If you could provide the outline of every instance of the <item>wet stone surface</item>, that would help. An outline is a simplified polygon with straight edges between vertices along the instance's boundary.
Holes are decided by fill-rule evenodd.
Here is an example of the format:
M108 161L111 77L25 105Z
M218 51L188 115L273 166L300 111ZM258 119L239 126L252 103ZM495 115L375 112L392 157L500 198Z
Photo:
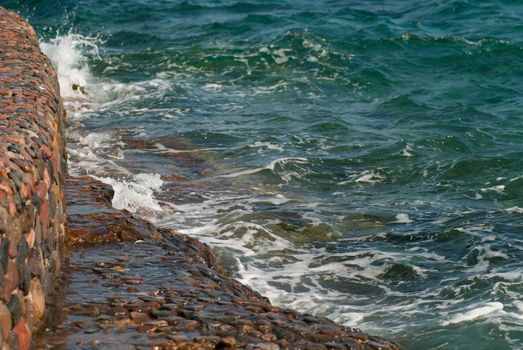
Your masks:
M369 336L356 329L340 326L329 320L272 306L266 298L225 275L218 258L203 243L171 231L159 230L125 212L109 215L115 210L109 207L110 189L89 178L69 179L69 227L75 230L91 211L99 213L80 235L72 236L63 278L63 293L56 303L48 321L48 329L40 333L34 348L119 349L361 349L400 349L396 345L380 338ZM133 235L113 235L114 226L123 225L122 230L133 230ZM99 238L107 234L110 238Z

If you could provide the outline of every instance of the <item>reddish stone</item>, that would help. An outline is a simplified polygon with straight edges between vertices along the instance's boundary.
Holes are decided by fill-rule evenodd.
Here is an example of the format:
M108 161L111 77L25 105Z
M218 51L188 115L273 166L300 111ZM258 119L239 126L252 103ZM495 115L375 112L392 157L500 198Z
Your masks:
M35 240L35 235L36 237L35 231L32 227L29 232L26 236L25 238L28 245L29 249L33 248Z
M260 344L256 344L254 349L259 350L279 350L280 348L277 344L271 343L258 343Z
M123 283L126 284L135 285L142 284L144 283L144 279L139 277L123 277L122 280Z
M130 317L134 322L141 323L146 322L150 320L150 317L145 313L132 311L131 313L130 311Z
M38 185L35 188L35 190L41 200L45 200L47 198L48 192L48 185L42 180L43 181L39 181Z
M0 303L0 332L2 336L3 339L8 339L9 333L11 329L12 324L11 315L7 306L2 303Z
M12 217L16 216L17 211L15 203L12 195L10 195L8 196L9 200L9 212Z
M16 239L10 239L9 246L9 257L11 258L15 258L17 255L17 243Z
M12 292L18 287L19 281L19 276L17 267L15 261L9 258L7 266L7 271L4 277L4 293L3 297L4 301L8 301Z
M30 195L30 190L27 185L23 182L22 181L20 189L20 193L23 199L26 200Z
M234 349L238 347L237 342L235 338L231 336L227 337L222 338L218 345L220 345L224 348L229 349Z
M6 182L0 181L0 193L11 194L12 194L12 190L10 186ZM7 178L7 173L2 169L0 172L0 177L5 178Z
M41 319L45 312L45 295L43 287L38 279L34 278L31 283L29 294L29 296L34 314L36 318Z
M43 182L45 183L46 189L46 193L49 188L50 188L51 182L51 180L47 169L44 169L43 176Z
M28 350L30 349L31 339L30 332L24 317L22 317L19 321L14 329L15 334L17 335L19 344L19 349L22 350Z
M48 228L49 222L49 209L47 201L44 201L41 206L40 213L40 220L42 227L43 238L46 239L47 235Z

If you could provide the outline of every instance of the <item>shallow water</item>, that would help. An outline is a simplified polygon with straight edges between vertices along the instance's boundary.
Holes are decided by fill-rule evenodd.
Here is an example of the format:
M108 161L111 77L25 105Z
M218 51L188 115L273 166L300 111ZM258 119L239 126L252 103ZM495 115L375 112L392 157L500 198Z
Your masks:
M239 1L235 0L175 1L123 0L118 2L49 0L0 1L28 18L42 36L43 48L56 64L68 110L70 168L74 174L91 174L116 187L115 207L127 208L162 225L193 235L216 247L237 277L277 303L331 318L398 341L407 349L520 349L523 345L523 268L522 231L523 195L522 96L523 88L522 4L511 1L389 1L383 4L365 1ZM72 90L72 83L85 86L86 94Z

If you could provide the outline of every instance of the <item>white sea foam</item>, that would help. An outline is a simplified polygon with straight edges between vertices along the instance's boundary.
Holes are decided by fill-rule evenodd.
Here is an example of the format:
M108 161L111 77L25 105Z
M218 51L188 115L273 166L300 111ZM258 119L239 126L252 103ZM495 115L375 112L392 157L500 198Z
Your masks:
M268 94L272 93L276 91L282 91L286 90L289 84L288 82L282 80L270 86L255 86L252 91L252 95Z
M523 213L523 208L516 206L515 206L505 209L505 211L513 213Z
M115 193L111 204L118 209L126 209L134 213L141 210L144 211L162 211L162 208L154 196L154 192L160 191L163 182L159 174L152 174L140 173L127 180L120 180L108 177L94 177L97 179L112 186Z
M408 142L402 152L402 156L407 157L412 157L415 155L412 153L413 149L413 145L409 143Z
M64 100L69 113L68 118L74 126L69 132L69 138L73 140L68 149L71 174L76 175L87 172L100 180L113 186L115 193L113 204L116 208L129 210L134 213L141 210L152 211L161 211L162 209L155 197L153 192L161 190L162 180L158 174L142 174L132 175L127 169L115 162L124 159L123 149L125 145L115 132L86 132L81 122L84 117L95 111L99 112L111 107L116 103L126 102L139 98L143 93L163 94L170 88L170 84L159 77L148 81L131 84L125 84L112 81L105 81L94 77L89 70L87 57L97 58L99 52L97 39L72 33L41 43L42 51L47 54L56 68L60 85L61 94ZM106 177L107 173L116 174L116 177ZM76 89L72 87L77 85Z
M122 83L115 81L96 77L91 73L88 60L99 59L99 49L100 39L92 37L88 37L72 33L63 36L59 36L47 42L41 42L42 50L51 60L56 69L60 86L60 90L69 114L69 118L78 119L83 113L111 109L117 105L124 109L128 102L141 99L145 95L152 97L161 97L172 88L172 79L159 74L153 79L131 83Z
M441 322L442 326L447 326L447 325L460 323L473 320L478 318L487 316L495 313L499 311L503 310L504 306L501 302L489 302L481 306L477 307L469 310L463 313L456 314L449 319Z
M493 259L503 259L507 260L511 258L506 254L502 252L493 250L490 243L485 243L480 245L475 246L473 250L477 252L477 264L468 270L470 272L482 272L487 271L489 265L489 261Z
M277 144L276 144L269 142L256 141L255 143L248 145L248 147L255 148L259 149L258 150L258 152L260 152L265 149L271 150L275 150L283 152L283 147Z
M502 193L505 191L505 185L497 185L493 186L479 189L483 192L487 192L491 191L496 192L501 194Z
M482 238L488 233L490 233L494 231L494 226L490 225L480 224L479 225L475 225L464 227L460 227L455 230L477 237Z
M411 223L414 221L408 216L410 215L403 213L401 213L396 215L396 223L401 223L408 224L406 223Z
M301 164L307 164L308 162L307 158L287 157L282 158L278 158L272 161L264 167L249 169L242 170L219 176L225 178L234 178L257 173L264 170L270 170L281 177L285 181L289 181L293 178L301 178L307 174L311 171L299 166ZM287 164L293 164L299 167L300 172L298 171L283 169L285 170L280 171L276 168L284 166Z
M203 88L206 90L218 90L222 89L223 86L221 84L213 83L206 83Z
M42 42L41 45L42 50L51 60L56 68L62 97L66 99L74 99L82 96L82 92L78 90L73 90L73 84L88 88L93 79L88 67L84 53L87 49L91 55L98 55L97 39L95 38L82 36L78 34L70 33L68 35L55 38L48 42Z
M296 57L290 56L287 54L293 50L287 49L279 49L277 50L273 50L272 52L273 54L273 58L277 64L281 64L286 63L290 58L294 58Z
M381 182L385 179L383 176L373 171L366 171L353 181L360 183L368 183L373 184Z
M517 308L519 312L523 314L523 301L517 300L516 299L513 303L513 305Z
M339 186L356 183L361 184L366 184L364 183L373 184L383 182L385 179L385 177L378 173L372 170L366 170L360 173L350 174L348 179L338 183Z

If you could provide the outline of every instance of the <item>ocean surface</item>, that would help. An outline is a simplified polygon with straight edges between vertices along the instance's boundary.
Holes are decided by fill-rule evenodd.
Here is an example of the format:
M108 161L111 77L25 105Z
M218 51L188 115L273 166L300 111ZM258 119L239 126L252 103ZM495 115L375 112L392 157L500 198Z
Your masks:
M0 4L28 18L40 35L43 49L55 63L68 112L69 171L77 175L90 174L116 188L113 205L201 239L215 248L235 277L271 299L272 303L319 315L398 341L407 349L523 349L523 1L409 0L370 1L342 0L117 0L0 0Z

